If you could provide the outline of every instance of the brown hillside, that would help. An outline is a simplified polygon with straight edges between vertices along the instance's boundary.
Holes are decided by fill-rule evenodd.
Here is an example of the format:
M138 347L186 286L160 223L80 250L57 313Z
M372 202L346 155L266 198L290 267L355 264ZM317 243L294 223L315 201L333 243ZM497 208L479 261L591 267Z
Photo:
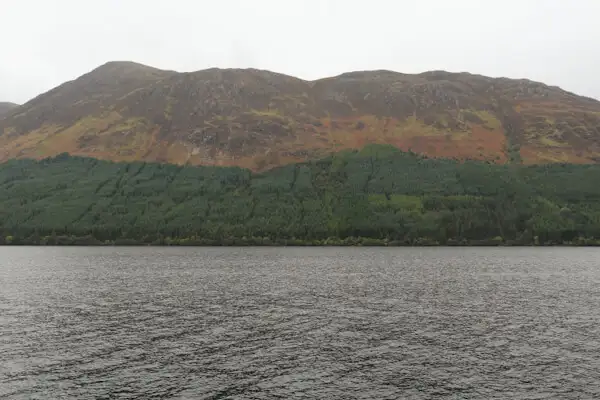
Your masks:
M345 148L358 148L367 143L386 143L432 156L487 159L497 162L511 161L530 163L566 161L584 163L600 161L600 102L536 82L439 71L410 75L387 71L354 72L311 82L276 73L252 69L212 69L189 73L165 71L129 62L111 62L37 97L0 120L0 160L18 157L45 157L63 152L115 160L137 160L216 165L239 165L257 170L314 157Z
M18 105L13 103L7 102L0 102L0 117L4 116L4 115L8 114L8 112L18 106Z

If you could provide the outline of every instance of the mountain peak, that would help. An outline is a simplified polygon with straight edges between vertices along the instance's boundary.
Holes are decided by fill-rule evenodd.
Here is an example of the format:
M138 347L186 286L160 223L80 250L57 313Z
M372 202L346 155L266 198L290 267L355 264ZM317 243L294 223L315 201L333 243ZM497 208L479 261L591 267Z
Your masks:
M146 72L169 72L160 69L139 63L131 61L109 61L99 66L90 72L101 73L119 73Z
M0 117L1 117L5 115L9 113L8 112L17 107L18 107L18 104L13 103L9 102L0 102Z
M173 71L167 71L130 61L110 61L94 69L81 77L81 78L92 77L97 80L117 80L124 79L151 80L159 78L163 78L176 73Z

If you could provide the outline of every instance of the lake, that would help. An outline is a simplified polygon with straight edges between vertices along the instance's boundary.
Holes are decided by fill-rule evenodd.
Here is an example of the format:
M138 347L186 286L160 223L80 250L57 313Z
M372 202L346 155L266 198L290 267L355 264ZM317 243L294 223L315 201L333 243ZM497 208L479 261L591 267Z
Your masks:
M0 399L253 399L300 398L351 399L600 399L600 249L588 248L210 248L0 247Z

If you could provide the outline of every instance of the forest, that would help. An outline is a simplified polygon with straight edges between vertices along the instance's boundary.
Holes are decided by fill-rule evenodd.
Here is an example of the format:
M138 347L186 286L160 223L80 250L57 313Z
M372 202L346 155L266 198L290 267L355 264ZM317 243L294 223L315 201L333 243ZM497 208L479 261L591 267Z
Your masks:
M513 164L501 165L486 162L428 158L383 145L369 145L359 151L343 151L317 161L289 165L260 173L234 167L185 166L142 162L118 163L63 154L43 160L12 160L0 165L0 244L81 245L365 245L398 246L445 245L600 245L600 165L554 164L527 166Z

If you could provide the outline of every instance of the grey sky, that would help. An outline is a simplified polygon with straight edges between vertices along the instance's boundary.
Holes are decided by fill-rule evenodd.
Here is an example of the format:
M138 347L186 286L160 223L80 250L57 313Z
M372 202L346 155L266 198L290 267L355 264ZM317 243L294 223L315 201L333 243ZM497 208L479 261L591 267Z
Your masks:
M319 78L353 70L388 69L410 73L439 69L539 80L577 93L600 98L600 26L597 22L600 11L600 0L305 0L0 0L0 33L2 61L0 65L0 100L22 102L67 80L71 80L105 62L113 60L129 60L167 69L189 71L213 67L257 67L285 73L308 79Z

